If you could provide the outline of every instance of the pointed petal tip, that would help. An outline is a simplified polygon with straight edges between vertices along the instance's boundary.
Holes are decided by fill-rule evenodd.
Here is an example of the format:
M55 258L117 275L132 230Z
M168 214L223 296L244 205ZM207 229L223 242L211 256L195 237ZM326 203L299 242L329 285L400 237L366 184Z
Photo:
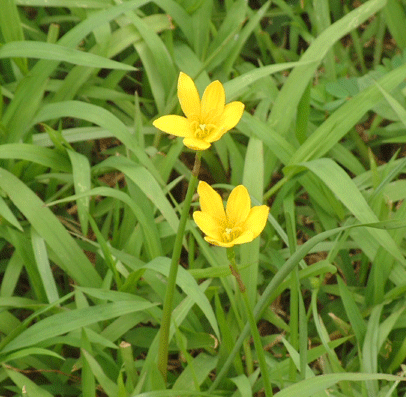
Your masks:
M224 87L220 81L217 80L210 83L206 88L203 94L201 102L201 117L204 122L210 123L212 119L221 116L224 110L225 106L225 92Z
M197 190L199 197L200 206L202 211L208 213L215 219L220 223L225 222L226 218L222 199L220 195L207 183L203 181L200 181Z
M201 197L206 194L208 195L212 195L214 193L218 194L217 193L208 183L202 180L200 180L198 184L197 190L199 197Z
M199 180L198 187L199 190L199 187L206 185L211 186L209 185L208 184L208 183L202 180Z
M221 225L219 225L215 218L212 217L209 213L201 211L195 211L193 214L193 218L195 223L207 237L212 238L217 240L221 238Z
M222 125L221 127L226 131L227 131L233 128L237 125L241 118L243 114L245 107L243 103L238 101L234 101L226 105L222 116Z
M181 107L183 112L187 118L191 119L200 115L200 111L201 107L199 94L195 84L191 77L186 74L187 73L180 72L178 80L177 93Z
M186 117L175 115L166 115L154 120L152 124L157 128L162 131L176 136L185 137L190 134L190 123Z
M232 225L237 225L243 223L247 218L251 208L251 200L248 191L245 186L241 185L237 185L231 192L227 202L226 209L227 218Z
M193 82L192 78L188 75L185 73L181 71L180 71L178 79L178 88L179 86L179 85L186 81L188 81L188 80Z

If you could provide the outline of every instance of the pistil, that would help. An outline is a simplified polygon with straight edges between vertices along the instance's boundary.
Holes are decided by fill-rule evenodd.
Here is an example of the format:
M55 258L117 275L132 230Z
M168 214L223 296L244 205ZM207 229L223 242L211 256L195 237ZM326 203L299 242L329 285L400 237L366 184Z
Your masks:
M242 230L241 227L226 227L223 233L222 234L223 241L227 243L232 241L241 235Z
M208 124L197 121L194 121L191 123L191 127L194 132L195 138L199 139L203 139L209 136L213 131L216 127L216 126L212 124Z

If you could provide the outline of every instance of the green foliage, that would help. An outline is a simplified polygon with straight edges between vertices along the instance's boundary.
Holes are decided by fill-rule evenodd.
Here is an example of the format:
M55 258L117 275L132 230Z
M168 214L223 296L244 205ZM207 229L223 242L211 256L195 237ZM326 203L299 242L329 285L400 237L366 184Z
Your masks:
M339 1L149 0L3 0L0 17L0 396L163 396L264 395L264 378L272 384L274 396L402 396L406 389L398 374L406 357L405 163L403 145L406 141L406 61L405 0L366 0L359 4ZM163 114L181 114L176 93L179 70L191 76L201 94L210 81L219 79L224 85L227 101L240 100L246 107L240 123L202 155L200 177L227 195L238 184L246 185L254 205L267 204L272 208L262 236L236 249L236 258L259 329L268 371L261 374L241 294L229 267L224 248L209 246L191 219L187 222L174 296L169 348L169 371L166 385L157 367L158 335L171 258L194 155L181 142L153 128L152 121Z

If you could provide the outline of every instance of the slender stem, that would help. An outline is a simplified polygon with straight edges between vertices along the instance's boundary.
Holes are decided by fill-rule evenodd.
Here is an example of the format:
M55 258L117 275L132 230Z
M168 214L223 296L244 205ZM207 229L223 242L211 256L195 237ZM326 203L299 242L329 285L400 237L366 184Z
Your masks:
M269 190L265 193L263 199L265 203L272 195L273 195L290 179L285 176L284 178L280 180Z
M158 368L166 382L167 376L168 351L169 347L169 331L170 327L173 301L174 292L175 292L177 274L179 261L181 253L184 234L193 195L196 189L201 160L202 151L198 151L196 154L194 166L185 199L184 201L174 246L170 268L168 277L167 286L163 307L163 311L160 329L158 355Z
M286 278L298 264L300 261L314 246L327 238L346 230L356 227L365 227L365 223L358 225L349 225L329 230L321 233L313 237L308 241L302 245L300 245L296 251L283 265L268 284L259 299L254 309L254 318L259 319L262 314L265 310L277 297L280 293L278 291L278 287ZM216 377L208 390L208 394L214 392L219 384L225 377L236 355L239 351L250 330L249 324L246 324L240 335L234 345L232 351L228 354L227 358L218 372ZM309 313L312 311L310 306Z
M350 132L350 136L354 143L360 156L361 161L365 166L369 167L370 162L369 153L369 149L358 133L357 131L352 129Z
M289 324L291 333L290 334L290 343L297 351L299 347L299 304L298 273L297 267L290 275L291 288L290 286L290 320ZM295 364L292 357L289 366L289 377L292 382L296 381L297 372Z
M238 269L235 263L235 253L233 248L229 248L231 249L227 249L227 255L230 262L229 267L232 275L235 277L240 291L245 291L246 288L242 280ZM252 355L249 338L247 338L243 344L243 348L245 357L246 369L246 373L249 377L254 371L254 367ZM235 310L237 322L241 323L241 317L239 317L236 310ZM239 327L243 330L243 325ZM234 301L234 307L236 302Z
M267 366L265 358L264 352L256 322L250 303L246 288L243 282L238 268L236 265L235 257L235 253L233 247L227 249L227 256L230 262L230 268L231 272L236 278L239 289L243 298L245 308L248 318L254 343L264 384L265 392L265 397L272 397L273 395L272 386L269 379Z

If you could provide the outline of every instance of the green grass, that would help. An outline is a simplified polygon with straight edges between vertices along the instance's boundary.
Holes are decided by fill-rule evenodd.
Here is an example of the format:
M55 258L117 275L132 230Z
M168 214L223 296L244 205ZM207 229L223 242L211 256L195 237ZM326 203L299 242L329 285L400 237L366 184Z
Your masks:
M367 0L357 3L334 0L293 1L197 0L3 0L0 13L0 303L0 396L57 397L261 396L296 397L398 397L405 395L406 323L406 196L404 147L406 132L406 0ZM194 154L181 141L155 129L151 122L161 115L181 114L176 88L180 70L192 76L201 94L210 81L219 80L224 84L227 102L238 100L246 105L240 124L203 153L199 176L226 197L239 183L247 187L254 205L267 204L271 209L265 230L255 241L236 247L236 261L248 293L244 301L230 270L225 248L209 246L189 213L173 299L167 383L158 369L158 340L170 264L188 183L192 176ZM257 321L267 371L261 371L246 312L249 303ZM191 212L198 207L198 197L194 194Z

